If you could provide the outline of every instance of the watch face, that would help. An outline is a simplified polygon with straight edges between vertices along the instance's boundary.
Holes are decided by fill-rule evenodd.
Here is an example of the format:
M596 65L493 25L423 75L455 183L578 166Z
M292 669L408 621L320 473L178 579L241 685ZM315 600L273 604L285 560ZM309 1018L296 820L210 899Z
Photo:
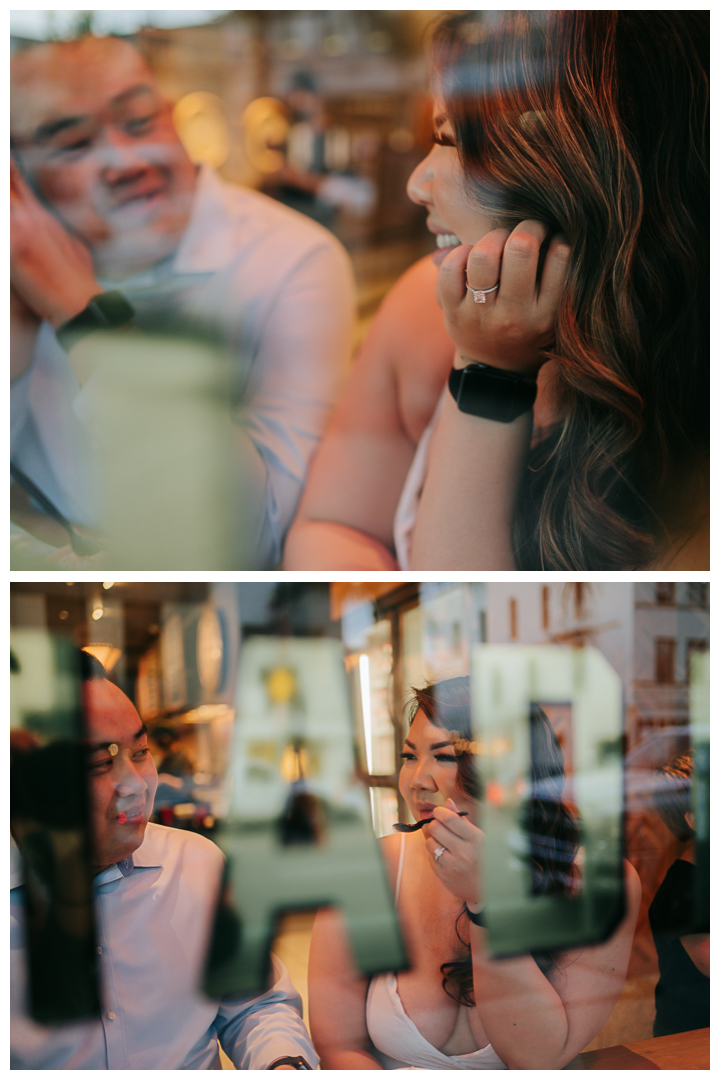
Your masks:
M461 411L484 418L506 423L510 422L531 409L536 395L536 384L526 382L508 373L478 365L472 365L459 372L459 380L455 397Z

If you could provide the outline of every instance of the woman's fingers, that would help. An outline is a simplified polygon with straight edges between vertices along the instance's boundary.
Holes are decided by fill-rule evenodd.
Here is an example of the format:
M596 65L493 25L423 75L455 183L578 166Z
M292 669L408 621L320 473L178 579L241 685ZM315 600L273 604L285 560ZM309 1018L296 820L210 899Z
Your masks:
M435 808L435 820L426 828L427 843L431 852L439 843L449 849L458 850L458 844L474 840L478 830L464 818L460 818L448 811L444 811L442 821L437 811L443 808Z
M444 307L454 308L461 303L466 293L465 278L465 270L468 258L473 248L469 245L461 245L450 252L440 265L436 287L437 301Z
M551 239L547 253L543 269L538 299L538 306L541 311L548 313L554 318L561 299L567 281L572 251L569 243L563 234L558 233Z
M525 306L535 303L537 287L537 274L540 249L549 232L549 227L540 221L527 220L520 223L509 236L504 248L500 290L504 300Z
M478 290L491 289L498 281L500 277L500 269L504 248L510 234L507 229L497 229L485 235L472 249L467 261L467 284L471 289Z

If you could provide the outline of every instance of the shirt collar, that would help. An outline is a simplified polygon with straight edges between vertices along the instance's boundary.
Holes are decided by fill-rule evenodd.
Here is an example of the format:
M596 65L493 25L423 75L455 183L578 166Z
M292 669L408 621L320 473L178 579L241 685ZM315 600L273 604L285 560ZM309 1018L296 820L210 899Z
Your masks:
M175 255L173 270L178 274L213 272L223 269L238 253L236 225L243 217L237 213L237 207L228 205L228 199L233 192L208 166L202 165L198 173L197 185L189 222Z
M94 878L93 883L95 887L129 876L135 867L154 868L162 867L163 863L157 835L154 830L158 827L148 823L142 844L130 857L109 867ZM24 872L22 856L14 839L11 835L10 840L11 847L10 856L10 889L16 888L24 884Z

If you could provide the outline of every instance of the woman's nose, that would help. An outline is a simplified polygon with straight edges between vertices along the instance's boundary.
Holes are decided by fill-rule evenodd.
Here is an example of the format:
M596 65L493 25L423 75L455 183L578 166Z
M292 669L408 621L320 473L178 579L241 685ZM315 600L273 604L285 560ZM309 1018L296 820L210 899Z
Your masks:
M411 787L418 789L436 789L436 784L429 767L420 762L418 762L410 780Z
M432 161L432 150L412 172L407 183L407 194L412 201L420 205L430 206L432 202L432 185L434 178L434 167Z

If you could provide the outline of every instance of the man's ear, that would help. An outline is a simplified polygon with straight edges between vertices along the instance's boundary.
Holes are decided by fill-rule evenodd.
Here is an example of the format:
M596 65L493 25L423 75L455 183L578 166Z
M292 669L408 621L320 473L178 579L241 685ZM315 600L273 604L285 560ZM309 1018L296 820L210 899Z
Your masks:
M687 811L684 815L685 820L689 827L693 833L695 832L694 819L694 815L692 811Z

